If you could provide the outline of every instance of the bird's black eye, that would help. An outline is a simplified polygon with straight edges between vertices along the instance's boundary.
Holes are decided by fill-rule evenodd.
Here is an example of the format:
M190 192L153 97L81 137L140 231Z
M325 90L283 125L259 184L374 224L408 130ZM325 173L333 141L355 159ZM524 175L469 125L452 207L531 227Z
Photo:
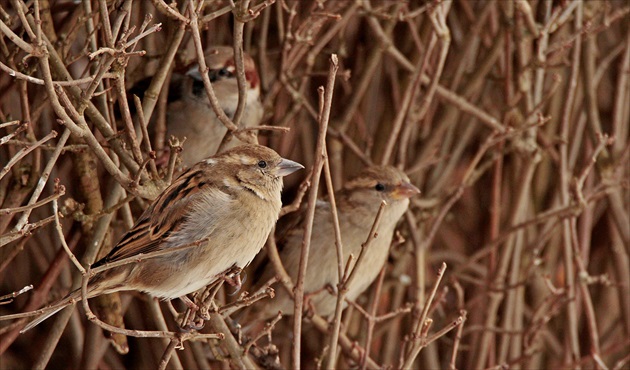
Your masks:
M381 183L377 183L375 186L375 190L380 192L385 190L385 185L384 185Z
M263 160L259 161L257 165L259 165L257 166L261 168L265 168L267 167L267 163Z
M217 69L211 69L209 72L209 78L211 82L216 82L220 79L221 79L234 76L233 75L233 74L228 68L224 67L225 68Z

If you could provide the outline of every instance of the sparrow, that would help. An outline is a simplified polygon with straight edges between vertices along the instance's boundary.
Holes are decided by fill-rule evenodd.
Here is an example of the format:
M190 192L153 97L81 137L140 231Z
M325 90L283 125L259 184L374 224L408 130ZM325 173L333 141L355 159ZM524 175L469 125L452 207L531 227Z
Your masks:
M377 231L377 236L371 243L358 267L355 278L346 295L347 300L354 300L367 289L376 278L387 260L391 243L397 223L408 209L410 197L420 193L419 189L412 184L405 173L391 166L372 166L367 168L335 194L343 249L344 267L352 253L355 262L360 252L362 244L366 242L382 200L387 203ZM329 201L319 200L316 205L310 249L304 286L306 295L318 314L325 316L334 314L337 296L327 292L327 287L336 288L339 281L334 229ZM279 253L284 267L294 282L297 278L304 228L303 217L291 215L294 225L285 226L288 230L277 232ZM275 298L251 309L259 313L250 313L245 316L266 319L273 317L280 311L285 315L293 315L293 300L284 289L277 289ZM274 267L269 262L265 267L260 281L265 282L275 275Z
M100 271L90 279L87 288L87 298L119 291L137 290L162 299L181 297L198 290L218 280L224 272L241 269L248 265L263 246L278 217L281 207L282 178L302 168L302 164L280 157L274 150L258 145L243 145L199 162L183 173L157 197L109 254L94 264L93 268L138 256L138 261ZM72 303L82 299L80 290L76 290L52 306L51 310L27 325L21 332L28 330ZM139 258L148 253L183 247L190 247L152 258Z
M181 139L186 138L181 155L183 168L187 168L207 157L216 153L227 131L226 127L219 120L209 102L198 66L194 64L185 75L174 74L169 91L169 102L167 106L167 138L172 135ZM215 46L206 51L205 55L210 81L222 108L228 117L232 120L238 104L238 88L233 48L228 46ZM254 61L248 54L244 54L244 67L247 84L245 108L240 124L241 129L259 125L263 116L263 108L260 98L260 81ZM244 144L235 137L226 148Z

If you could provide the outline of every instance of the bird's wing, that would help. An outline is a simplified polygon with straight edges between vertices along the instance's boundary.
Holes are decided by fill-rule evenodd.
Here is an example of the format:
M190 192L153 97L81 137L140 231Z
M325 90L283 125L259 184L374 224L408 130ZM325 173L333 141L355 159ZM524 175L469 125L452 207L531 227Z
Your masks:
M285 248L287 241L291 238L293 238L297 235L302 235L303 233L306 220L307 205L303 203L299 210L293 213L291 213L281 218L277 223L275 236L279 251ZM316 205L316 214L330 212L330 203L324 200L317 200Z
M108 255L93 265L95 267L141 254L145 254L159 250L165 240L172 234L180 230L191 212L194 204L193 197L186 196L197 187L212 186L208 181L202 181L202 171L193 168L174 181L154 202L142 215L131 229L127 232L116 246Z

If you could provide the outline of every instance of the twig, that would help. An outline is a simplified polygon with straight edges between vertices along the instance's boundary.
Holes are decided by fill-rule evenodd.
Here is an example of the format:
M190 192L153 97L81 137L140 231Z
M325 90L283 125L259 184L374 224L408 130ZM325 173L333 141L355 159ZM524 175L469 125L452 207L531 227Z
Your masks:
M150 122L160 91L165 83L171 69L175 56L184 36L186 28L185 25L188 24L188 18L177 24L177 28L168 41L168 47L161 60L157 70L151 81L149 87L145 92L143 100L143 109L145 122ZM158 144L157 149L161 149L162 142L160 140L164 139L163 133L166 132L165 123L158 120L155 131ZM159 100L166 102L167 92L165 92Z
M442 41L441 48L435 74L433 77L428 90L421 106L419 107L418 118L423 118L427 111L429 105L438 86L438 82L445 64L450 44L450 35L449 30L446 24L446 17L450 8L450 2L443 2L433 10L429 12L434 28L434 33L432 36L432 41L438 38ZM394 146L399 136L405 118L408 114L412 102L415 98L429 58L430 52L427 52L418 65L414 69L410 82L405 93L403 102L392 126L392 130L382 159L381 164L389 164L394 151Z
M280 320L282 317L282 315L279 311L276 316L269 322L266 323L264 328L255 336L248 341L244 347L244 352L249 353L251 346L255 344L258 340L264 337L269 335L275 326Z
M234 6L228 5L214 12L205 15L199 22L201 26L202 26L215 19L221 16L231 12Z
M81 290L81 299L83 307L86 312L86 317L92 322L104 329L114 333L119 333L128 336L146 338L176 338L182 341L194 339L223 339L224 335L222 333L214 334L202 334L194 332L185 333L181 333L158 331L132 330L119 328L108 324L98 319L91 310L88 303L88 286L89 276L96 272L88 268L83 275Z
M577 361L580 357L577 311L577 305L575 299L575 282L573 254L573 250L570 231L571 220L564 220L562 223L564 266L566 270L566 286L569 302L568 302L566 322L568 326L564 336L569 344L569 351L572 361ZM563 108L560 130L561 137L568 137L570 122L572 111L572 107L577 91L575 88L578 80L580 67L581 39L579 32L574 45L571 66L571 72L567 89L565 106ZM570 180L568 176L570 171L567 160L568 150L567 144L560 147L560 196L562 204L569 204L569 192ZM582 5L578 4L575 13L575 28L581 27L582 17Z
M386 270L386 266L383 266L379 275L376 282L376 287L374 290L372 302L369 314L366 316L364 315L368 321L367 336L366 334L365 346L364 346L366 350L361 362L361 370L366 370L367 363L366 360L370 354L372 342L375 323L376 323L375 318L382 287L385 274ZM356 305L357 308L361 306Z
M86 271L71 251L65 240L65 239L59 218L59 214L58 203L56 199L53 199L52 204L53 212L55 220L55 228L59 237L62 246L68 255L68 256L75 266L83 275ZM64 191L63 187L61 187L60 191Z
M5 122L0 124L0 129L2 129L13 126L20 125L21 123L21 121L17 120L12 120L14 121Z
M247 98L247 82L244 69L243 40L243 32L245 24L244 18L248 11L250 0L241 0L232 11L234 16L233 35L233 41L234 59L236 70L236 75L238 90L238 100L236 109L234 113L232 122L237 126L239 126L243 115Z
M185 139L180 142L176 137L172 136L169 139L169 146L170 150L169 154L169 158L167 166L167 173L164 180L166 184L171 184L175 170L178 154L183 150L182 146L185 140Z
M330 349L327 366L328 369L333 369L336 359L336 351L341 321L341 315L346 294L353 282L358 270L358 267L362 261L373 240L377 237L377 232L384 210L387 205L385 201L382 201L377 212L373 223L365 242L361 246L360 253L351 269L350 264L351 259L348 259L346 270L341 276L340 282L338 285L337 300L331 336Z
M13 231L2 235L0 235L0 247L7 245L7 244L27 235L34 230L42 227L54 221L54 216L48 217L33 223L28 223L21 227L20 230Z
M464 327L463 322L458 328L454 341L452 353L449 366L449 370L456 370L456 362L457 354L462 337L463 327ZM466 317L462 307L464 306L464 293L462 287L456 280L453 284L457 295L458 301L458 305L460 308L460 316Z
M229 354L234 366L238 367L240 369L257 369L256 365L251 360L238 342L231 333L223 318L220 314L215 312L216 313L210 313L210 322L213 328L221 334L225 340L224 344L227 348Z
M266 247L268 256L273 267L276 272L278 279L281 283L283 287L293 299L295 288L291 278L284 267L280 258L276 244L275 237L275 227L268 237Z
M267 298L273 298L275 294L275 290L269 286L277 282L276 278L272 278L260 289L252 295L245 295L241 297L237 301L224 305L219 308L218 312L225 316L230 315L241 308L249 306L260 300Z
M141 129L142 135L142 143L146 152L151 156L152 150L149 136L147 126L147 122L145 121L144 114L141 102L137 95L133 96L135 106L138 113L137 115ZM149 163L149 165L153 178L159 178L155 162L155 158L151 157Z
M38 85L45 85L45 80L30 76L15 70L0 62L0 70L4 71L13 77L17 79L24 80L31 83ZM88 84L95 80L97 77L96 75L73 80L71 81L53 81L54 85L65 86L76 86L81 85ZM117 77L117 75L113 73L106 73L99 77L105 79L112 79Z
M332 102L334 84L336 73L338 69L338 62L337 57L334 53L331 57L328 80L326 85L324 106L320 119L317 145L315 155L315 161L313 167L312 185L309 193L308 204L305 221L306 226L303 237L302 249L297 279L295 284L294 314L293 330L294 340L292 355L292 365L296 370L300 370L302 316L304 297L304 281L306 273L314 216L320 177L324 162L323 158L325 154L325 139Z
M14 155L12 157L0 171L0 180L9 172L12 167L29 153L37 148L47 141L57 136L57 131L53 131L38 141L34 143L30 146L24 148L19 151Z
M16 297L33 289L33 285L28 285L19 290L6 295L0 296L0 305L11 303L15 297Z
M312 177L312 172L308 172L306 177L301 183L298 189L298 191L292 203L283 207L280 212L279 219L287 214L297 211L300 207L304 196L306 192L310 186L310 180Z
M56 189L54 194L41 200L34 203L19 207L0 209L0 215L3 215L31 210L38 207L42 206L65 195L65 187L60 187Z
M4 127L9 127L15 124L19 124L19 125L14 131L9 134L5 136L0 138L0 145L3 145L10 141L11 139L27 129L28 125L28 123L26 123L20 124L20 121L14 121L3 124ZM32 143L28 143L29 146Z
M432 290L425 304L418 320L415 324L415 329L411 335L412 337L412 346L409 351L401 368L411 368L419 352L431 342L451 330L458 325L461 325L465 319L465 313L456 320L449 326L429 337L427 334L429 323L427 316L432 303L440 283L444 275L447 265L443 262L438 272L437 277Z
M344 333L339 333L339 343L345 354L359 364L363 359L369 368L374 369L378 369L382 367L369 357L364 358L363 354L365 350L359 346ZM325 319L318 315L314 315L311 319L313 324L320 332L328 334L330 329L328 322Z
M205 61L204 52L199 31L198 17L191 0L188 4L188 11L190 19L190 27L196 52L199 71L202 78L205 90L212 108L220 122L224 124L228 131L234 133L238 128L229 118L222 109L211 83L207 72L208 68ZM246 136L235 134L238 139L248 143L249 139Z
M185 24L189 24L190 20L178 12L177 9L170 6L165 3L164 0L151 0L154 5L158 11L167 16L175 20L177 20Z
M338 282L337 287L338 292L336 305L339 309L335 311L335 317L333 323L333 331L330 340L327 368L332 369L337 359L336 354L338 337L341 321L341 312L343 305L345 293L341 291L344 286L344 266L343 245L342 241L337 208L330 168L330 164L328 158L326 146L324 146L324 160L323 167L326 186L329 197L330 208L335 238L335 246L337 261ZM320 117L323 113L324 105L324 100L323 91L320 90Z
M159 370L163 370L167 368L166 367L173 353L176 348L182 346L182 342L180 338L172 338L164 351L164 352L159 362L158 367Z

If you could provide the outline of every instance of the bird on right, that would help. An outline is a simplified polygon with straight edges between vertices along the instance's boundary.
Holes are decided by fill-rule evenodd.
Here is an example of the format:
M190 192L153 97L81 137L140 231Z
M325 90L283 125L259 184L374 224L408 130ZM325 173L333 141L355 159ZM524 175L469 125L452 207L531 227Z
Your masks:
M387 260L390 246L397 224L409 207L410 198L420 193L419 189L411 183L407 175L397 168L390 166L370 166L335 193L343 249L344 267L352 253L355 262L361 250L361 246L367 239L380 205L383 200L387 203L374 239L369 246L356 272L356 276L346 295L347 300L354 300L367 289L376 278ZM325 288L330 287L336 290L339 281L334 229L329 201L319 200L316 205L312 236L305 280L305 295L318 315L328 316L334 313L337 297ZM297 278L304 230L305 206L298 216L288 215L293 221L293 225L286 225L276 233L279 252L283 265L294 283ZM280 311L285 315L292 315L294 302L291 297L283 287L277 287L275 298L262 301L250 308L255 312L246 313L247 318L266 319L274 316ZM272 264L267 262L259 282L264 283L276 274Z

